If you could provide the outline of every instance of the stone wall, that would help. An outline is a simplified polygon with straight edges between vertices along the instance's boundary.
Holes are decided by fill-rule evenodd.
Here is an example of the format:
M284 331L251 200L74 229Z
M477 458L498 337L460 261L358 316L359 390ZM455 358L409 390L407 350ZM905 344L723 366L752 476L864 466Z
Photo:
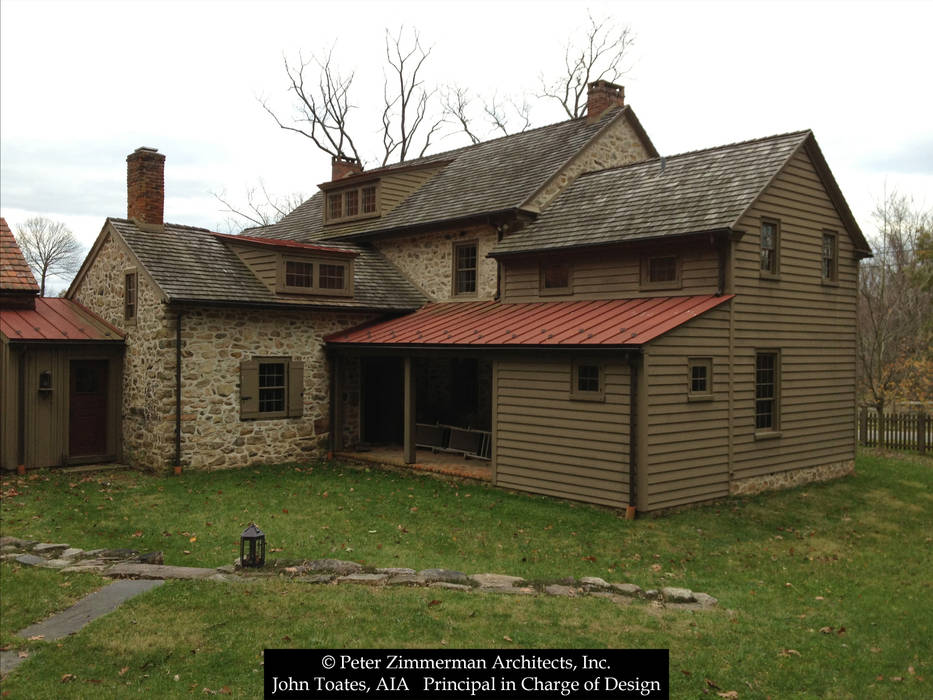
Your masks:
M193 468L223 468L306 459L326 452L329 435L330 368L323 349L323 337L372 319L372 314L345 312L325 312L199 308L184 311L182 325L182 463ZM240 363L255 357L283 357L304 362L303 378L304 386L302 417L240 420Z
M174 323L161 299L161 293L141 269L136 269L138 283L137 314L135 323L124 320L124 280L126 272L137 267L126 247L109 232L96 258L76 289L74 299L127 333L124 363L122 420L123 458L128 464L158 468L169 467L174 455Z
M762 476L733 481L730 485L730 495L750 495L767 491L787 489L815 482L828 481L848 475L854 472L854 460L847 460L814 467L780 472Z
M581 173L601 170L645 160L650 157L647 150L625 117L616 119L602 134L579 153L543 186L531 201L532 208L541 211L568 185Z
M497 232L491 225L448 231L434 231L413 235L406 235L383 238L373 242L378 250L410 280L418 286L432 301L448 301L454 298L452 292L453 261L452 256L454 243L478 240L477 257L477 293L475 297L455 297L465 299L486 300L494 298L497 288L497 264L495 260L485 257L497 243Z

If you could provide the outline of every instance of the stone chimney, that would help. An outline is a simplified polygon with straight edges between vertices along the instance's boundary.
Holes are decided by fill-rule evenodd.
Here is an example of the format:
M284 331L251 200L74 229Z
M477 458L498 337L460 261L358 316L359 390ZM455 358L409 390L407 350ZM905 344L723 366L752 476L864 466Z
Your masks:
M162 228L164 223L164 169L165 155L158 153L156 148L140 147L127 157L127 217L142 227L157 230Z
M362 173L363 169L360 160L343 156L334 156L332 159L332 181L336 181L348 177Z
M624 87L603 80L599 80L588 84L587 101L587 118L590 123L597 121L605 110L613 106L624 107Z

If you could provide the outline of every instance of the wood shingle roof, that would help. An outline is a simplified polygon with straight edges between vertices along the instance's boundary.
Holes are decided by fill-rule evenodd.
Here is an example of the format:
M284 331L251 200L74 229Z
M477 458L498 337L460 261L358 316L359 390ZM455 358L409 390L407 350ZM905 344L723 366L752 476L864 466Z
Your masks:
M39 293L39 287L5 219L0 216L0 291L11 292Z

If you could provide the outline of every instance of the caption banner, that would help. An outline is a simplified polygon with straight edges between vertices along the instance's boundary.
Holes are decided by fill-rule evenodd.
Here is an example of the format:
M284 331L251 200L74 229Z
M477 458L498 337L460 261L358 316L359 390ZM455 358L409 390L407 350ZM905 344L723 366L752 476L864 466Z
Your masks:
M334 650L266 649L264 665L264 698L314 698L322 700L342 700L370 695L380 697L501 698L506 694L542 698L649 698L660 700L669 698L669 650Z

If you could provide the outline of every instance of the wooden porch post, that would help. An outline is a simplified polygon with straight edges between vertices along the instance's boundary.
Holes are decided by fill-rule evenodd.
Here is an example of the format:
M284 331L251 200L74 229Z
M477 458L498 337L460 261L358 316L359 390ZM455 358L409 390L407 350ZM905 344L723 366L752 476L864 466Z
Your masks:
M344 411L343 395L344 389L344 363L340 355L334 353L332 364L332 393L331 397L332 411L331 427L333 451L341 451L344 447L343 425Z
M416 398L415 375L413 369L411 356L406 356L404 360L404 460L406 464L414 464L416 460L416 408L415 404Z

